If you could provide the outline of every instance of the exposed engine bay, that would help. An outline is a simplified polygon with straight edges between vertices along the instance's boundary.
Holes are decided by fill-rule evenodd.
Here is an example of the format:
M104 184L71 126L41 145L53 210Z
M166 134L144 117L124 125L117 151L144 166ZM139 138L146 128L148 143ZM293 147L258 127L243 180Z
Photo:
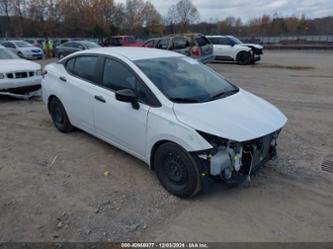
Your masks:
M200 132L200 133L206 140L210 142L213 147L211 150L202 152L197 154L201 161L204 167L205 174L209 175L217 179L223 180L227 183L234 184L240 183L247 179L250 179L251 174L255 172L259 168L264 165L264 163L276 157L277 138L281 130L275 132L262 137L241 143L230 141L207 134Z

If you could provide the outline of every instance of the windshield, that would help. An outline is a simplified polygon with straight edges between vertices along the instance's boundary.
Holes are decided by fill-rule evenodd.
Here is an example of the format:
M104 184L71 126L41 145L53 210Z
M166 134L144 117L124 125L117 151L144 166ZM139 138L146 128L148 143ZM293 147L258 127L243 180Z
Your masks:
M19 59L19 57L14 53L4 48L0 48L0 59Z
M212 101L217 98L225 97L227 93L234 93L238 91L238 88L229 83L213 70L191 58L185 57L177 57L175 58L168 58L148 59L135 61L135 63L159 89L163 94L173 102L186 103L196 103Z
M234 44L243 44L243 42L237 38L232 36L228 37L233 41L236 43Z
M19 47L32 47L32 45L28 43L23 41L18 41L20 42L15 42L16 46Z
M97 44L93 42L86 42L83 44L85 44L87 48L91 49L92 48L97 48L101 47Z

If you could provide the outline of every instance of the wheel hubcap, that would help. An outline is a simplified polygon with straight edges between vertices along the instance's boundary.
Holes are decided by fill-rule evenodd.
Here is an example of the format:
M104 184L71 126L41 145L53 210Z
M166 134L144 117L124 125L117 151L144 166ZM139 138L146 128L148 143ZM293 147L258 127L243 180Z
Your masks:
M63 114L60 107L57 104L54 108L54 119L56 123L60 125L63 124L64 118Z
M177 184L183 184L186 182L187 176L187 172L185 167L182 162L178 157L173 154L169 154L165 161L165 164L166 174L170 181Z

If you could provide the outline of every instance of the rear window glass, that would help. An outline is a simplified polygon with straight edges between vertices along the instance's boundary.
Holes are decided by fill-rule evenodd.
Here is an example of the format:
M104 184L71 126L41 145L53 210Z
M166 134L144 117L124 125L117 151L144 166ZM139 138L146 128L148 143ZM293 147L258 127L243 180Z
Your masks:
M196 37L195 40L198 44L200 46L204 46L211 43L209 41L206 37L202 36L199 36L201 37Z
M189 45L189 43L187 39L183 38L175 38L173 41L173 48L176 49L183 49L188 47Z

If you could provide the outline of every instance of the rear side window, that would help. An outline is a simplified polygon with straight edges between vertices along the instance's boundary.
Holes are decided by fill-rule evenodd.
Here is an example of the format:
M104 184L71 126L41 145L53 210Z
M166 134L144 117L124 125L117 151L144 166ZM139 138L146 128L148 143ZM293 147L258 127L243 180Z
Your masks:
M231 43L230 39L226 38L220 38L220 43L218 44L225 45L231 45Z
M74 74L74 68L75 62L75 58L71 59L70 59L66 62L65 67L67 71L73 74Z
M95 73L95 69L97 64L98 57L96 56L79 56L81 57L76 57L74 67L73 74L83 79L93 82L94 80Z
M171 39L163 39L159 41L156 48L161 49L167 49L169 48L170 40Z
M201 37L196 37L195 40L199 46L204 46L211 43L209 41L206 37L202 36L199 36Z
M123 89L130 89L135 90L136 82L136 77L126 66L119 62L115 60L110 59L106 59L105 62L103 76L103 80L102 82L104 86L115 91Z
M175 38L173 41L173 48L176 49L185 49L185 48L189 47L189 43L187 39L183 38Z

